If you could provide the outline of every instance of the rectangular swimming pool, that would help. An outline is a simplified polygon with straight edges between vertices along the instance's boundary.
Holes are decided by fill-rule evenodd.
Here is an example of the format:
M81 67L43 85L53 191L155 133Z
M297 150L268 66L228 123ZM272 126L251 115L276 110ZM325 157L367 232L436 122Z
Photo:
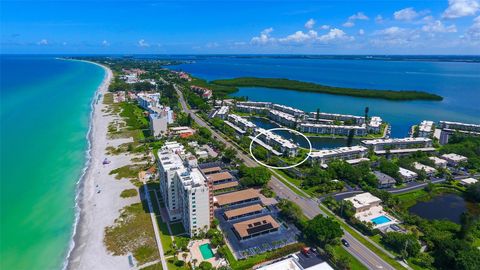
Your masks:
M201 245L199 247L201 253L204 260L210 259L210 258L214 257L214 254L208 243Z
M373 219L371 219L371 223L372 222L377 225L378 225L389 222L392 220L387 217L383 215L378 217L377 217Z

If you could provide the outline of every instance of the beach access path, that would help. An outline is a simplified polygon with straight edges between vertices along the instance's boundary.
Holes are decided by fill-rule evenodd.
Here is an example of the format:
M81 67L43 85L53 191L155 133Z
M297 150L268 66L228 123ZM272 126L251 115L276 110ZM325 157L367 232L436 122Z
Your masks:
M103 241L105 227L112 225L119 215L119 211L125 206L140 202L140 197L121 198L120 194L123 190L135 188L128 179L117 180L114 176L109 174L111 170L130 164L133 156L128 154L123 154L115 156L107 156L106 147L111 146L116 147L121 144L131 142L133 138L123 139L108 139L108 125L115 119L120 119L120 117L106 112L107 105L103 104L103 98L113 77L112 71L106 67L102 66L106 71L106 77L96 92L92 106L91 129L89 134L91 159L83 179L79 186L78 203L80 210L79 219L73 239L74 246L68 258L66 269L89 269L130 269L128 256L113 256L107 251ZM110 164L102 164L105 157L109 160Z

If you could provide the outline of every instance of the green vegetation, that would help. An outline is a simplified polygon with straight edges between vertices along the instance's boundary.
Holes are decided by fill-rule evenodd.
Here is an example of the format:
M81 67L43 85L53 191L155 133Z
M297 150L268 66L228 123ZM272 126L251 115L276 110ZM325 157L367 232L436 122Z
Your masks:
M466 137L459 134L454 134L449 140L448 144L442 146L439 151L441 154L450 153L455 153L467 157L468 161L465 167L471 170L476 171L480 171L480 137Z
M162 265L160 262L143 268L139 268L142 270L163 270Z
M240 181L241 184L246 187L262 187L266 185L270 179L271 177L271 173L267 168L263 167L248 167L244 165L241 165L239 169Z
M234 87L261 87L285 89L291 90L322 93L338 95L344 95L360 97L375 98L393 100L434 100L439 101L444 99L441 96L421 91L404 91L382 90L359 89L336 87L322 85L294 80L274 78L265 78L243 77L234 79L216 80L212 81L212 84Z
M138 193L137 189L126 189L121 192L120 197L125 198L133 197L138 195Z
M332 218L328 217L325 217L321 215L318 215L311 220L307 221L305 226L303 232L308 240L321 247L325 247L325 245L335 243L343 234L342 230L339 223Z
M396 232L387 232L382 238L382 242L393 250L397 253L401 254L402 258L414 257L418 255L421 247L415 235Z
M140 202L126 207L121 210L119 218L116 219L114 225L105 228L105 235L104 242L107 249L110 252L114 255L125 255L131 252L140 265L160 258L156 247L155 238L150 217L146 212Z
M126 165L113 170L108 174L112 175L116 174L115 178L118 179L126 178L131 179L135 179L138 177L138 173L142 170L145 169L145 165L140 165L137 164L133 165Z

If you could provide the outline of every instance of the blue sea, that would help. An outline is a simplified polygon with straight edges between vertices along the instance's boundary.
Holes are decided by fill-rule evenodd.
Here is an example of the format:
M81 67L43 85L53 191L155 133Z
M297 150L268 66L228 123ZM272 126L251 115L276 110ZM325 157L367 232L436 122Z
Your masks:
M0 97L0 209L1 216L0 233L0 269L60 269L68 253L76 215L75 202L77 183L81 177L87 158L88 141L87 137L92 100L96 90L104 78L104 70L96 65L75 61L59 60L49 56L20 56L0 55L0 75L1 80Z
M431 92L443 96L444 101L393 101L313 93L274 89L243 87L233 96L248 96L249 100L262 101L270 101L295 107L308 111L316 111L318 107L323 112L341 113L363 115L364 107L369 107L371 116L378 115L391 124L393 137L406 137L411 126L425 120L438 120L460 121L480 124L480 63L476 61L445 61L446 57L430 57L426 60L407 60L396 58L387 58L387 60L371 60L361 56L357 59L341 57L316 58L294 57L247 57L221 56L211 57L205 56L200 58L188 58L194 62L170 67L169 68L186 71L197 77L210 80L247 76L281 78L285 78L311 82L332 86L372 89L393 90L415 90Z

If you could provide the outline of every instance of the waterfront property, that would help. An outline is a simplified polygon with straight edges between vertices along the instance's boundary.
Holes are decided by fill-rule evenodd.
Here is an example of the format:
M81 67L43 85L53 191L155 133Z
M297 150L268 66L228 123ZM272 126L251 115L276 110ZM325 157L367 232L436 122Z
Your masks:
M337 159L346 160L354 160L364 158L368 151L367 147L359 146L353 146L351 147L342 147L333 149L316 151L311 153L309 157L310 160L321 165L327 164L332 161Z
M430 138L433 134L435 128L434 123L435 122L431 121L423 120L418 127L418 137L423 137Z
M325 134L339 135L344 136L348 136L352 129L355 136L363 136L367 135L367 129L365 125L359 126L334 125L326 124L303 123L299 124L299 130L306 133Z
M227 106L222 106L217 110L216 110L212 116L213 117L217 117L224 120L225 119L227 118L229 110L229 107Z
M393 155L400 155L413 153L417 151L428 152L432 152L436 150L432 145L432 140L428 138L408 138L392 139L385 139L363 140L362 143L363 145L372 150L378 155L383 155L388 152Z
M310 112L309 117L313 119L322 119L334 121L349 122L355 125L360 125L358 126L365 124L365 117L360 116L343 114L329 113L320 112L317 117L317 112ZM376 117L375 120L379 120Z
M283 112L294 117L302 116L305 115L305 112L299 109L288 106L283 105L279 104L273 104L273 109L278 111Z
M241 102L237 102L236 106L246 106L255 107L266 108L270 108L272 107L272 103L270 102L264 102L248 101L245 101Z
M241 133L252 133L256 126L255 124L245 118L239 116L235 114L229 114L227 118L229 122L230 122L236 126L241 130L244 131Z
M236 111L248 113L262 114L266 112L267 110L267 109L263 107L253 106L239 105L237 104L235 108Z
M256 128L254 133L259 134L257 138L260 139L254 141L269 150L276 155L283 154L291 157L298 155L298 145L289 140L285 139L281 136L271 131L260 128ZM262 144L259 140L263 141L266 144Z
M441 156L444 160L446 160L448 165L454 167L458 166L462 163L464 163L468 161L468 158L464 156L453 153L448 153L450 154L445 154Z
M356 212L354 217L361 221L374 223L374 228L379 228L392 225L398 223L398 221L390 215L384 211L381 205L381 200L377 197L374 196L370 193L366 192L354 196L349 198L343 199L351 202Z
M466 179L462 179L460 180L460 184L461 184L465 186L474 184L478 182L480 180L478 180L474 178L464 178Z
M377 116L374 116L370 118L370 121L367 127L369 132L374 133L379 133L382 131L381 128L383 122L382 118L381 118Z
M295 128L297 121L297 119L292 115L285 112L280 111L276 110L268 110L268 118L284 126Z
M456 132L461 133L464 135L476 136L480 136L480 125L478 124L472 124L457 122L444 121L440 121L439 126L440 127L441 131L439 139L440 144L444 144L448 143L450 136L456 133Z
M183 146L176 142L166 142L164 146L158 151L158 157L157 161L160 178L160 189L167 213L170 221L181 221L187 233L191 236L198 234L199 232L208 230L210 224L213 219L213 199L210 190L210 185L206 178L198 168L192 167L188 160L190 156L185 153Z
M194 92L198 94L203 98L206 99L210 99L212 96L212 90L202 87L193 85L189 88Z

